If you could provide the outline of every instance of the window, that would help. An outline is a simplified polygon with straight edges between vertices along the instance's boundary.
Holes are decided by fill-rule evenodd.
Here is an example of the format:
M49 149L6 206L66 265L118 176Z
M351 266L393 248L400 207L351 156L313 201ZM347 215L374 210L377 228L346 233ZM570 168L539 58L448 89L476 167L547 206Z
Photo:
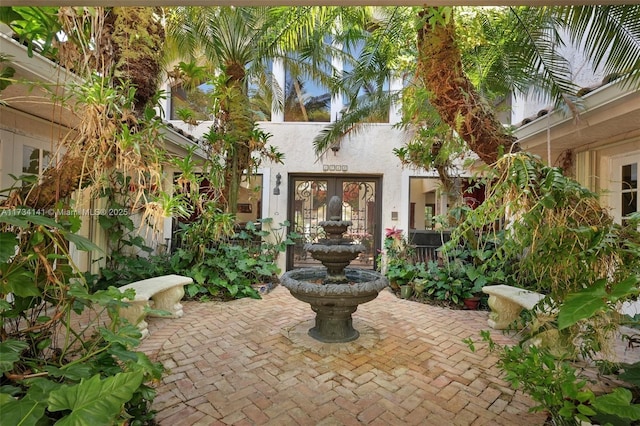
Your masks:
M199 122L204 121L213 121L214 102L216 102L211 93L214 88L211 83L206 82L193 89L189 90L181 85L171 87L170 120L180 120L191 125L195 125ZM268 72L247 80L248 94L250 101L250 107L254 115L254 119L261 121L270 120L272 96L270 92L271 88L267 81L273 77ZM271 67L270 61L267 66L270 71Z
M271 111L274 98L272 83L274 78L273 73L273 60L269 59L261 62L258 66L261 69L255 74L248 74L248 94L253 118L258 121L271 121Z
M324 35L321 40L316 40L312 43L299 46L296 51L288 53L286 58L283 58L285 70L284 81L284 121L325 122L331 121L331 107L332 95L328 88L328 81L333 75L334 68L332 64L331 47L332 41L330 36Z
M254 174L248 178L247 176L243 177L240 187L238 197L238 202L236 218L237 222L241 225L245 225L249 221L254 222L262 218L262 199L263 177L261 174Z
M425 204L424 221L424 229L426 230L430 230L434 229L435 204Z
M625 220L632 214L640 211L640 193L638 185L638 172L640 161L640 151L638 151L616 156L611 158L610 167L610 178L608 190L608 203L611 209L611 213L617 223L625 223Z
M27 174L40 175L49 165L51 161L51 153L48 151L27 145L23 145L22 173Z
M353 80L357 86L353 91L357 88L358 92L353 96L356 96L359 104L364 105L370 103L378 98L379 93L388 94L390 90L389 80L385 77L384 81L370 81L362 82L359 80ZM346 52L353 60L346 60L343 66L344 76L348 82L354 71L354 65L360 61L363 54L364 46L364 40L360 40L359 42L346 48ZM389 123L389 110L376 114L368 119L370 123ZM349 96L343 96L343 108L346 110L349 106L350 101Z
M632 214L639 211L639 205L638 198L639 194L638 189L638 163L634 163L630 164L626 164L621 167L621 172L622 176L621 183L621 195L620 199L621 205L620 209L623 221Z
M212 100L209 94L214 88L210 83L204 83L191 90L187 90L181 85L174 86L171 90L171 103L170 120L181 120L192 125L197 121L211 120L211 106Z
M287 71L285 75L285 102L284 117L285 121L300 122L330 122L331 96L328 90L312 80L306 79L300 76L294 78L291 72Z

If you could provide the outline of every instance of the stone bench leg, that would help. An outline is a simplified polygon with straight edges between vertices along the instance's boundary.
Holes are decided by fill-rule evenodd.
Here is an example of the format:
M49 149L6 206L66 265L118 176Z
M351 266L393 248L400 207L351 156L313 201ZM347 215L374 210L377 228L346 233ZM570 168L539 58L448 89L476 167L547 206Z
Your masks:
M183 309L180 301L185 294L183 285L179 285L158 293L152 297L154 304L154 309L166 311L170 312L170 318L178 318L183 316Z
M488 323L489 327L499 330L507 329L513 322L519 318L520 313L523 307L516 303L492 294L488 300L488 304L491 309L489 316Z
M553 356L559 359L576 359L576 347L554 327L547 329L543 328L545 324L555 319L554 316L542 313L537 316L532 322L530 326L533 337L527 341L527 344L547 349Z
M131 324L137 326L141 333L144 339L148 334L148 325L144 318L145 318L145 309L148 305L148 301L128 301L130 306L126 307L120 308L119 313L120 317L127 320Z

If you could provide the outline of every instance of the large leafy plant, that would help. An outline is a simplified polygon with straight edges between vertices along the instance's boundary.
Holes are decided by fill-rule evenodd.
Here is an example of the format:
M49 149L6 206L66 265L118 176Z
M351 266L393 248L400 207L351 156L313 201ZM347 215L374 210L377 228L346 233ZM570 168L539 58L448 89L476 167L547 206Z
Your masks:
M75 215L52 217L41 216L28 209L3 209L0 218L0 273L3 278L0 282L0 328L2 335L0 346L0 408L3 423L31 425L56 423L62 425L85 424L112 424L126 422L141 424L154 417L149 406L156 394L147 383L160 378L163 370L160 364L152 363L144 353L134 351L141 337L137 327L120 322L117 308L124 305L123 297L134 298L132 292L122 294L114 288L89 294L82 277L74 266L68 251L69 242L81 250L96 250L96 246L74 233L80 228L80 219Z
M431 299L461 305L465 299L481 296L482 287L486 285L506 284L512 280L512 271L508 264L497 263L493 257L497 246L503 237L503 233L498 233L494 239L479 238L467 239L463 242L456 240L446 242L438 251L440 259L429 261L419 276L425 285L421 296ZM464 211L471 211L467 208L460 208Z
M515 266L515 284L549 295L530 312L526 312L523 319L529 330L517 346L500 348L489 339L490 347L499 351L501 368L514 386L521 388L540 404L538 408L547 410L555 424L577 424L581 421L604 424L635 424L640 418L640 407L638 403L640 363L617 365L603 362L609 353L611 340L620 323L637 327L639 319L622 316L618 311L622 301L637 300L640 278L640 214L632 215L623 225L615 224L604 208L600 206L597 195L565 176L560 169L545 166L535 157L524 153L503 157L496 165L495 174L488 178L489 195L483 205L469 214L451 238L472 240L479 235L496 232L495 224L505 218L507 222L501 244L496 246L492 259ZM595 365L608 365L606 373L615 375L621 385L602 395L596 395L583 375L569 360L578 355ZM552 347L538 348L529 344L531 338L545 331L557 333L560 341L572 343L572 353L562 355L568 358L560 361Z
M463 259L452 258L441 265L435 261L429 261L425 273L422 275L425 286L422 295L431 299L461 305L464 300L475 296L481 290L481 279L476 282L473 278L482 278L482 276L477 274L471 264L467 264Z
M600 205L597 195L570 178L565 177L560 169L543 165L541 161L530 154L521 153L503 156L497 163L494 171L487 179L488 194L484 203L476 209L468 212L465 219L452 235L452 241L479 241L501 237L492 254L486 261L490 263L512 265L517 273L513 275L515 285L548 295L544 305L540 304L538 309L546 311L545 329L559 330L564 339L581 343L575 349L585 357L602 350L615 328L615 318L603 309L593 311L589 320L592 327L576 324L559 328L557 321L558 308L572 298L571 294L602 286L609 292L622 293L627 286L627 280L638 281L640 260L630 250L640 242L640 236L631 225L622 226L615 224L605 208ZM627 299L633 295L628 293L616 301ZM505 222L504 230L499 230L497 224ZM615 290L620 285L624 288Z
M279 253L284 251L287 245L293 244L292 236L282 236L281 231L287 227L286 222L278 228L271 227L272 220L267 218L257 223L250 222L242 229L208 242L207 246L187 244L180 248L171 256L170 263L173 270L177 273L189 276L194 279L194 283L186 287L187 296L201 299L218 298L225 299L246 297L259 298L260 296L253 285L276 281L280 271L276 263ZM184 232L190 232L189 226L185 226ZM227 214L220 213L224 219ZM270 230L262 229L268 225ZM203 226L195 222L194 226Z
M415 264L414 250L408 243L402 230L394 228L385 229L385 239L383 243L383 250L380 254L378 264L380 269L388 279L392 289L398 290L399 286L410 284L417 276L419 272L419 268Z
M509 346L498 346L487 331L482 331L482 339L488 343L490 352L496 352L500 358L498 365L505 373L505 378L515 389L521 389L533 398L538 404L531 409L535 412L546 411L552 424L576 426L582 424L623 425L635 425L640 419L640 405L637 401L640 382L637 378L640 367L631 368L627 366L627 375L619 376L628 379L635 376L635 383L629 380L631 390L624 387L614 387L610 392L598 395L590 388L588 379L581 375L581 369L578 369L568 361L560 361L546 348L519 345ZM471 340L467 340L471 350L475 351L475 345ZM634 403L634 391L636 403Z

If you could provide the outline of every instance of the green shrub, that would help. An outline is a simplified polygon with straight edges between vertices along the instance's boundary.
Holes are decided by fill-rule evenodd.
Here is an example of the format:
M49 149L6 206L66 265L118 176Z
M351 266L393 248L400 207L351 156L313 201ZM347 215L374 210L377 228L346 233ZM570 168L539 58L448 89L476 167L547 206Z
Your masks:
M230 237L211 243L207 247L199 244L197 250L189 245L179 249L171 256L170 265L174 273L190 276L194 279L194 283L186 287L187 297L203 299L213 298L226 299L247 297L260 298L259 294L252 285L277 281L280 271L276 263L279 253L284 251L287 245L294 244L290 237L280 238L280 231L286 227L286 223L270 231L263 230L254 223L250 222L244 228ZM259 225L271 224L271 219L263 219ZM267 241L266 237L271 237L271 242Z
M640 420L640 363L625 365L595 361L605 357L620 323L637 327L638 319L625 318L617 312L621 302L638 299L640 276L640 212L628 217L623 224L616 224L598 200L598 196L562 174L562 170L547 166L530 154L520 153L505 156L498 161L494 175L488 177L489 195L481 206L470 212L452 236L452 240L474 241L477 235L496 232L496 224L503 220L508 222L501 241L489 260L514 264L516 285L550 295L531 311L523 311L523 324L531 327L522 331L520 345L499 348L500 366L513 386L521 388L539 403L538 409L549 411L554 424L577 424L581 421L618 425L637 424ZM575 357L593 364L607 367L613 378L626 381L605 394L596 396L570 361ZM545 328L558 336L558 341L571 343L568 351L562 351L563 361L554 356L554 347L538 348L527 343L540 331L535 322L543 322ZM490 347L496 350L497 346L490 341Z
M0 276L0 329L3 335L0 347L0 404L3 424L50 424L55 421L67 424L93 423L100 424L146 421L154 416L150 406L156 394L147 383L160 378L163 371L161 364L151 362L145 354L135 351L141 336L137 328L128 324L122 324L118 316L118 306L125 306L124 297L133 298L133 292L123 294L113 287L90 294L81 274L74 269L67 247L72 241L79 250L98 250L95 245L74 233L80 228L80 219L75 215L61 217L55 220L25 209L12 211L4 210L0 218ZM74 319L74 315L84 314L90 321L84 325Z
M499 346L492 340L488 332L484 331L481 338L489 344L490 351L499 353L498 367L505 372L505 380L516 389L521 389L539 404L530 409L534 412L547 411L553 425L579 425L585 422L589 424L632 425L640 421L640 404L633 402L634 395L631 390L621 387L614 388L608 393L597 395L589 388L587 379L580 376L580 371L569 362L557 360L547 349L529 345ZM640 362L633 366L627 366L627 372L637 375L640 370ZM467 340L471 350L476 350L473 342ZM636 383L634 398L638 398L638 388Z

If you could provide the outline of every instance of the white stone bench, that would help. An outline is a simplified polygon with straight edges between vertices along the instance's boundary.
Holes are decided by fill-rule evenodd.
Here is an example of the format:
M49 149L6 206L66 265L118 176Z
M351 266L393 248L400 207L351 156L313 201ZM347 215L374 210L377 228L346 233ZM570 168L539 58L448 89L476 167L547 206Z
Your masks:
M530 310L541 300L546 296L539 293L510 286L506 285L493 285L491 286L485 286L481 289L484 293L489 295L488 304L491 309L489 316L488 323L489 327L500 330L509 328L507 327L519 318L520 312L524 309Z
M545 296L539 293L505 285L483 286L482 291L490 296L488 302L491 311L487 324L494 329L506 329L519 318L522 309L532 310ZM554 327L547 328L543 325L557 316L557 309L550 309L546 305L542 310L536 312L536 317L527 325L533 337L528 340L528 344L547 348L551 354L560 359L567 358L575 359L576 351L574 344L565 337Z
M150 298L153 302L153 309L169 312L168 318L180 318L183 314L183 310L180 301L184 295L184 286L193 282L192 278L178 275L166 275L135 282L118 288L122 292L132 288L135 292L135 296L134 300L124 300L130 305L119 310L120 317L127 320L133 325L137 325L142 334L142 338L145 338L148 334L147 322L145 320L145 308L150 305Z

